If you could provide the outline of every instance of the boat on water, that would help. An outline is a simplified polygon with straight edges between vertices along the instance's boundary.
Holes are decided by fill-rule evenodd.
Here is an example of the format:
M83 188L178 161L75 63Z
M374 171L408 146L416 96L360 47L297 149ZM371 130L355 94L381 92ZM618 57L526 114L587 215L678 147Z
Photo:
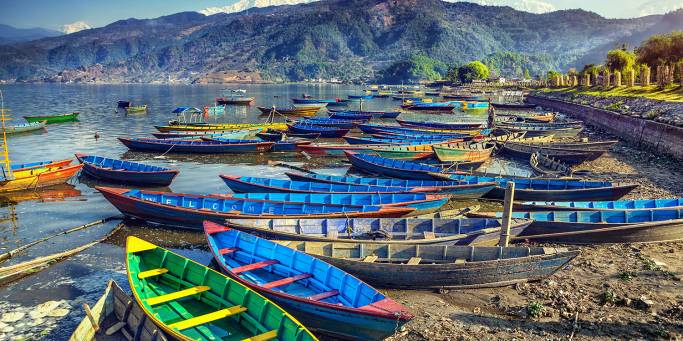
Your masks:
M407 308L389 298L372 287L340 269L309 255L253 235L210 222L204 222L204 229L210 250L222 271L243 285L262 294L275 302L295 317L305 321L307 327L317 333L345 339L360 340L381 340L394 334L397 328L414 318Z
M419 212L432 213L426 211L436 211L442 207L450 196L448 195L441 195L421 193L405 194L384 193L370 194L322 193L269 193L241 193L221 194L221 196L247 199L272 201L281 202L297 202L323 204L344 205L362 205L410 207L414 208Z
M265 132L259 133L256 134L256 137L260 138L265 141L272 141L274 142L281 141L287 137L309 139L316 139L320 137L321 133L296 133L287 131L272 130L270 129Z
M215 102L219 105L251 105L251 103L256 99L253 97L249 97L241 95L235 95L237 96L232 96L215 98Z
M114 281L110 280L102 295L93 306L88 308L93 319L87 316L83 318L70 337L68 341L91 341L102 340L102 330L107 339L118 340L119 338L123 339L129 336L135 340L166 341L170 338L152 321L137 302Z
M332 118L307 118L298 122L300 124L313 125L317 126L330 127L342 129L351 129L355 128L359 124L365 123L364 121L358 120L336 119Z
M348 128L325 127L312 124L300 123L294 124L287 124L288 131L295 133L301 133L310 134L319 133L321 138L340 138L347 134L350 129Z
M380 138L361 136L344 136L344 140L351 145L388 145L411 144L418 144L434 142L442 142L446 141L453 142L459 142L463 140L462 138L455 138L451 136L432 136L428 135L426 136L415 137L403 136L405 137L396 136Z
M336 103L340 101L340 100L335 98L331 99L324 99L304 98L293 98L291 99L294 104L325 104Z
M23 116L28 123L32 123L45 122L48 124L68 122L73 122L78 120L79 112L73 112L71 113L55 115L31 116Z
M430 245L410 244L400 245L381 243L318 242L306 241L276 241L282 245L307 253L342 269L374 286L385 288L423 289L448 289L494 287L511 285L517 283L542 280L566 266L580 251L570 251L564 248L520 247L479 247L451 245Z
M264 114L268 114L275 113L287 116L289 115L294 116L314 116L320 109L320 107L274 107L276 106L270 107L260 107L260 106L256 108Z
M312 218L401 217L410 214L415 208L401 207L321 204L293 202L278 202L263 200L234 198L221 195L198 195L103 187L95 187L113 205L126 216L159 224L194 229L201 227L202 221L207 220L220 223L229 218L246 218L255 219L278 218Z
M152 133L153 136L158 139L187 139L189 140L204 137L216 137L232 139L243 140L256 135L263 129L259 128L254 129L211 131L184 131L161 133Z
M11 178L3 166L2 171L2 175L0 178L0 193L9 192L29 190L35 190L37 189L65 183L79 172L83 165L65 165L42 167L35 167L11 171Z
M234 140L208 141L185 140L165 139L130 138L118 138L118 140L131 150L168 153L202 153L206 154L223 153L265 152L270 150L274 143L265 141L255 140Z
M400 111L375 111L353 110L342 110L328 109L329 112L333 114L338 114L361 115L370 115L374 118L394 118L398 117L401 113Z
M47 123L46 121L42 121L38 122L30 123L14 125L9 125L5 126L5 130L6 134L17 134L22 133L31 132L44 129Z
M256 123L252 124L248 123L213 124L212 124L197 123L195 124L173 124L165 126L154 126L158 131L163 132L190 131L218 131L235 130L254 129L258 128L265 129L275 129L280 130L287 129L286 123Z
M402 126L407 127L420 128L433 129L456 130L461 130L484 129L484 123L475 122L473 123L469 123L465 122L457 123L437 122L433 121L417 121L401 120L397 119L396 121Z
M456 132L449 130L426 128L412 128L408 127L394 126L371 124L361 124L357 126L361 131L367 134L379 134L404 136L440 136L442 137L449 136L453 138L470 138L472 134L470 133ZM481 131L477 130L477 135Z
M432 145L433 152L440 162L476 162L488 160L496 147L496 143L486 142L482 143L460 142L458 143L441 143Z
M443 141L429 142L424 142L419 144L399 145L379 145L372 148L371 151L383 157L406 160L414 160L432 157L434 153L432 146Z
M445 194L449 195L452 199L474 199L482 197L497 185L493 182L479 182L475 180L468 182L428 180L407 180L383 178L365 177L336 176L320 174L304 174L284 172L291 180L306 182L317 182L333 184L346 184L376 186L410 188L433 188L435 193Z
M537 105L535 104L519 103L499 103L491 102L491 104L494 108L499 109L516 109L520 110L525 109L533 109L537 107Z
M366 100L370 100L373 99L374 96L372 95L348 95L348 99Z
M494 246L499 242L502 223L500 219L480 218L460 218L454 219L426 218L355 218L353 219L229 219L225 221L227 225L238 230L255 234L269 239L338 242L401 244ZM521 219L511 219L510 236L516 236L529 225L532 221Z
M283 309L263 296L237 281L191 260L136 237L131 236L126 239L126 267L129 283L137 304L141 307L147 317L172 338L180 340L269 340L273 339L310 341L317 340L303 325ZM251 271L259 269L253 266Z
M631 200L609 201L565 201L537 202L515 202L513 208L517 211L593 211L616 210L666 209L683 208L683 198L665 198L661 199L647 199Z
M53 160L33 162L29 163L17 164L12 164L10 168L13 172L17 171L33 169L40 168L52 168L54 169L70 165L72 163L72 159L66 159L62 160Z
M141 105L137 106L129 106L125 108L125 109L128 114L139 113L146 113L148 110L148 106L146 105Z
M366 173L408 180L439 180L454 181L446 178L451 174L455 175L459 171L477 169L484 162L464 162L452 165L448 167L442 167L403 160L397 160L368 154L345 151L345 155L354 167Z
M149 186L169 186L180 171L171 169L134 162L77 153L76 157L79 162L83 164L82 172L87 175L97 179L113 182Z

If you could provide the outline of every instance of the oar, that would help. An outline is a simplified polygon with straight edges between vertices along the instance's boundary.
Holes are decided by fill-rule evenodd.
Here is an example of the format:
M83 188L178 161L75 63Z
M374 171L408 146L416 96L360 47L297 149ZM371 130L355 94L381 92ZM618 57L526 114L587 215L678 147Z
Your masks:
M38 244L46 241L55 237L67 234L94 226L102 224L109 221L123 218L120 216L112 216L99 220L95 221L82 225L60 232L56 234L39 239L24 245L2 254L0 254L0 263L5 261L13 257L17 254L29 248Z
M282 162L269 160L268 163L269 166L278 167L282 167L291 169L305 173L310 174L316 174L315 172L296 166L292 165Z

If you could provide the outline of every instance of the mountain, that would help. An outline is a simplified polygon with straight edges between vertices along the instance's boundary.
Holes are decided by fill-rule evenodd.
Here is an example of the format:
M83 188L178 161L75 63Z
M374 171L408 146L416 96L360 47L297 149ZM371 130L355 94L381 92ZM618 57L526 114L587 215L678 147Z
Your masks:
M7 25L0 24L0 44L20 42L29 41L43 38L48 37L52 37L61 35L62 33L57 31L41 28L29 28L27 29L17 28Z
M64 25L61 27L61 31L65 34L69 34L93 28L90 25L83 21L78 21L68 24Z
M198 12L207 15L211 15L221 13L232 13L241 12L247 10L251 8L260 8L273 6L290 5L313 2L319 0L240 0L235 3L231 5L220 7L209 7L204 9Z
M440 67L481 59L489 61L502 76L517 75L525 68L533 75L541 75L552 69L565 70L571 66L581 67L590 53L590 62L601 62L607 49L626 41L640 41L649 35L683 28L683 20L676 20L683 10L665 16L655 15L632 19L606 19L594 13L581 10L567 10L536 14L514 10L510 7L486 6L463 2L452 3L435 0L324 0L310 3L275 7L252 8L244 12L206 16L195 12L179 13L154 19L125 19L108 25L63 36L6 46L0 50L0 79L13 81L100 82L142 82L163 81L197 82L298 80L336 77L345 80L373 79L394 63L414 59L416 55L429 57Z

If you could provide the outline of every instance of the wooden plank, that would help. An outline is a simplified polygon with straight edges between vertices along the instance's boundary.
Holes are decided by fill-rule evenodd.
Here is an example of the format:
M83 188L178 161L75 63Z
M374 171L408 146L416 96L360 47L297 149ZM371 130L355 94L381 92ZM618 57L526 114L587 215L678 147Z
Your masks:
M228 308L195 317L182 321L174 323L168 326L173 329L182 330L194 327L224 318L247 311L247 308L240 306L235 306Z
M154 305L172 301L191 296L210 290L210 287L206 286L196 286L184 290L146 299L146 302L150 305Z
M456 259L454 263L455 264L465 264L466 262L466 260L464 259Z
M434 232L432 231L424 231L423 233L424 239L435 239L436 237Z
M407 265L416 265L420 263L421 262L421 258L419 257L412 257L408 260Z
M156 276L161 275L168 272L168 269L162 268L157 269L149 270L138 273L138 279L143 279Z
M239 250L239 248L234 248L234 247L232 248L223 248L219 250L218 251L219 254L222 255L230 254L235 252Z
M308 273L303 273L301 274L285 278L275 281L264 284L264 285L261 286L266 289L271 289L273 288L282 286L296 282L296 281L312 277L312 274Z
M361 261L366 262L367 262L371 263L376 261L378 258L379 257L374 255L371 255L367 256Z
M335 289L330 291L324 292L314 295L307 297L307 298L311 300L318 301L331 297L339 295L339 291Z
M509 245L510 237L510 231L512 212L513 205L514 199L515 183L511 181L508 181L506 191L505 191L503 212L502 221L502 227L500 233L500 239L498 245L502 247L506 247Z
M260 262L254 263L231 269L231 273L238 274L243 272L250 271L259 269L275 264L279 264L279 260L266 260Z
M272 330L265 333L260 334L246 339L241 340L243 341L266 341L271 340L277 338L277 330Z

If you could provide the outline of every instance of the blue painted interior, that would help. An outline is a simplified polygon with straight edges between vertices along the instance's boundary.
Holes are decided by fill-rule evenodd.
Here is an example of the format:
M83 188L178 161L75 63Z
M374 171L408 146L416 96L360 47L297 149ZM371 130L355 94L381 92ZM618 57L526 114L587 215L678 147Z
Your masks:
M171 169L139 163L108 158L92 155L88 155L90 156L83 157L82 160L84 162L100 168L109 168L113 170L122 170L134 172L159 172L168 171Z

